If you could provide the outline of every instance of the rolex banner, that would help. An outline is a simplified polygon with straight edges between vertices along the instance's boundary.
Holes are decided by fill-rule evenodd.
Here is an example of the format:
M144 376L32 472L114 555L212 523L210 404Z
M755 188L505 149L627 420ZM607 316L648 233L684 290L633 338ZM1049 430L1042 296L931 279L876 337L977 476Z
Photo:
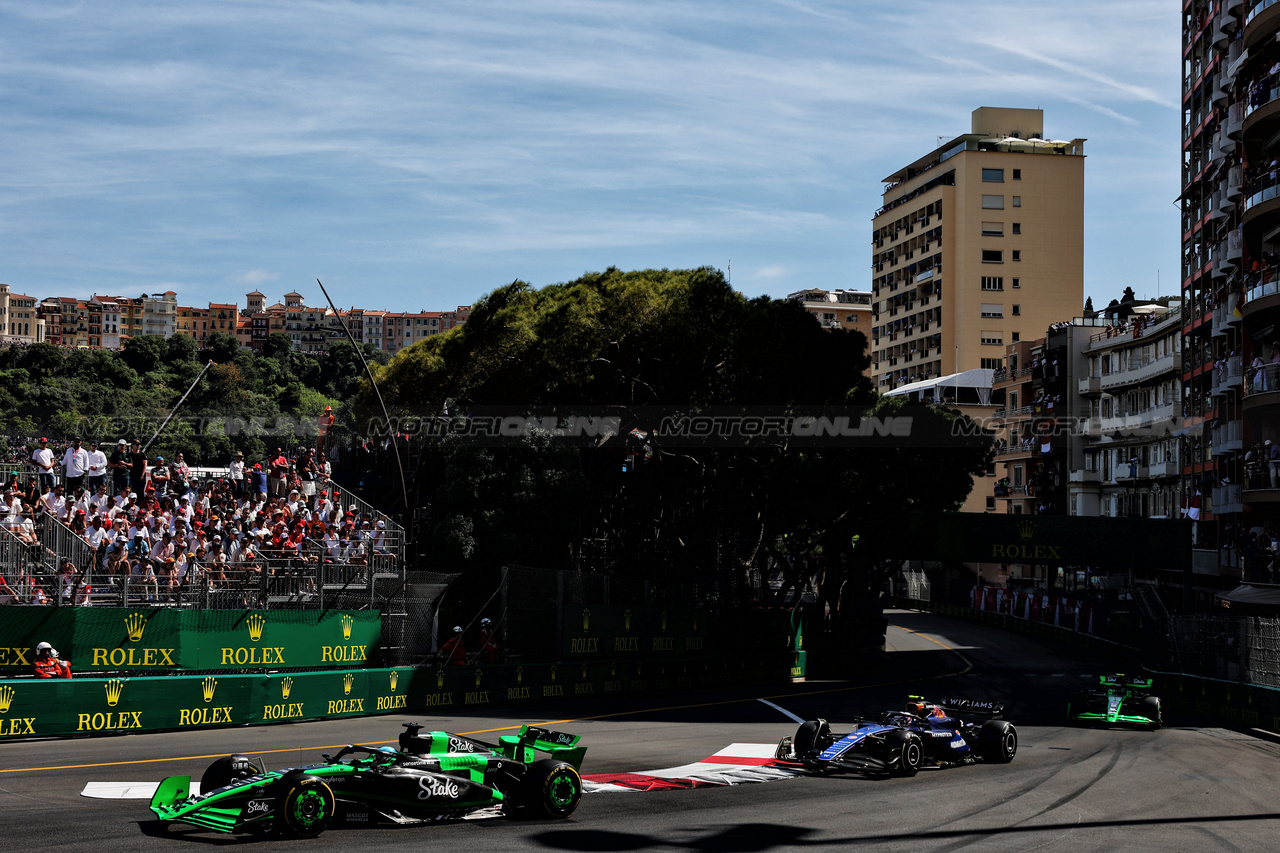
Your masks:
M794 633L790 626L791 612L784 609L760 610L711 614L701 610L648 606L597 605L565 606L562 627L561 656L562 660L697 657L712 653L771 652L790 649Z
M89 735L236 726L393 713L414 716L430 726L433 714L499 706L512 707L544 701L647 694L717 685L786 678L795 655L781 652L772 654L724 655L681 660L658 657L593 662L350 669L321 672L76 678L71 680L20 678L0 679L0 738ZM369 728L371 741L393 742L400 729L389 722L385 728Z
M378 611L182 610L147 608L9 608L0 622L0 674L30 673L36 644L49 641L77 674L95 672L168 673L186 670L239 672L298 668L357 669L376 665L382 625Z

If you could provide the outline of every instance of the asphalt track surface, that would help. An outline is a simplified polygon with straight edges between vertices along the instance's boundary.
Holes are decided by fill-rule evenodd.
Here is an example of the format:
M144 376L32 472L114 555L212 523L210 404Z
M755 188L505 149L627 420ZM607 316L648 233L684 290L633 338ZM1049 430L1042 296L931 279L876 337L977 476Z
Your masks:
M1012 850L1256 851L1280 848L1280 799L1275 782L1280 746L1268 739L1208 726L1166 710L1165 728L1157 732L1072 728L1063 723L1067 696L1083 679L1111 669L1110 663L985 626L915 612L892 612L889 667L856 682L819 682L536 708L537 721L584 736L586 774L641 771L696 762L733 742L772 742L794 732L796 724L759 697L803 718L822 716L834 722L899 706L907 693L1004 699L1021 738L1014 763L923 770L914 778L837 775L695 790L587 794L573 817L563 821L485 820L430 826L330 830L315 840L255 840L179 826L159 827L141 800L86 799L79 794L90 781L157 781L168 774L200 776L212 757L237 751L264 756L269 768L314 762L322 750L351 742L392 741L406 719L486 739L525 721L506 709L448 717L389 716L265 727L87 739L8 742L0 746L0 824L3 850L181 851L240 844L250 848L361 851L441 849L500 851L744 851L867 849L898 851Z

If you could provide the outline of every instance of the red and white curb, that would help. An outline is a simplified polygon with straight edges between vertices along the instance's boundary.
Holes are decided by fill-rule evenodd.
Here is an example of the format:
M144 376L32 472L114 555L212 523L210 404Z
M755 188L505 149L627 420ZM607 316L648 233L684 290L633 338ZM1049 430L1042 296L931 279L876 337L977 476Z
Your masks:
M667 790L734 785L783 780L806 774L798 765L780 762L775 758L776 744L734 743L701 761L676 767L632 773L588 774L583 776L585 793Z
M587 774L583 776L584 793L653 791L725 786L783 780L806 774L804 770L796 765L778 762L774 757L777 744L733 743L701 761L669 768L628 773ZM100 799L152 799L160 782L140 782L87 782L81 793L82 797ZM199 794L199 783L193 780L191 784L191 795Z

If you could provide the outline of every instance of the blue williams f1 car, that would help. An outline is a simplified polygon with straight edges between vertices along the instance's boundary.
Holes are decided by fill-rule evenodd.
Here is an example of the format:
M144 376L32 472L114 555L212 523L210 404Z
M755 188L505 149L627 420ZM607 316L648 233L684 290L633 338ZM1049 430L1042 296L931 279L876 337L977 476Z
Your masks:
M170 777L161 782L149 806L161 822L180 822L223 832L313 837L335 822L368 826L375 823L414 824L456 819L483 809L497 809L496 813L559 818L568 817L578 806L583 788L578 770L585 752L577 736L526 726L496 745L445 732L418 733L421 726L408 723L397 748L348 745L322 763L272 771L256 768L244 754L219 758L203 774L200 793L192 796L190 776Z
M1012 723L998 718L1003 712L1003 704L962 699L944 699L932 704L917 696L908 698L905 710L886 712L878 721L856 720L848 733L834 733L824 719L803 722L795 736L781 739L775 754L778 760L795 761L813 769L869 771L911 776L924 766L954 766L982 761L1000 763L1012 762L1017 750L1017 732ZM987 718L981 722L966 722L955 715L960 713Z

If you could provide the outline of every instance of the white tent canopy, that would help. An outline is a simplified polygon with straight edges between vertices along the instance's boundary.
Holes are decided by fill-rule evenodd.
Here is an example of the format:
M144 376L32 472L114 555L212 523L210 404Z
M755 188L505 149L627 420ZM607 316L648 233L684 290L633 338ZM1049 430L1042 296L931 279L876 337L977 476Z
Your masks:
M884 396L900 396L932 390L936 391L931 396L936 400L944 397L946 389L973 388L980 404L985 406L990 404L994 370L979 368L945 376L931 378L907 384L887 392Z

